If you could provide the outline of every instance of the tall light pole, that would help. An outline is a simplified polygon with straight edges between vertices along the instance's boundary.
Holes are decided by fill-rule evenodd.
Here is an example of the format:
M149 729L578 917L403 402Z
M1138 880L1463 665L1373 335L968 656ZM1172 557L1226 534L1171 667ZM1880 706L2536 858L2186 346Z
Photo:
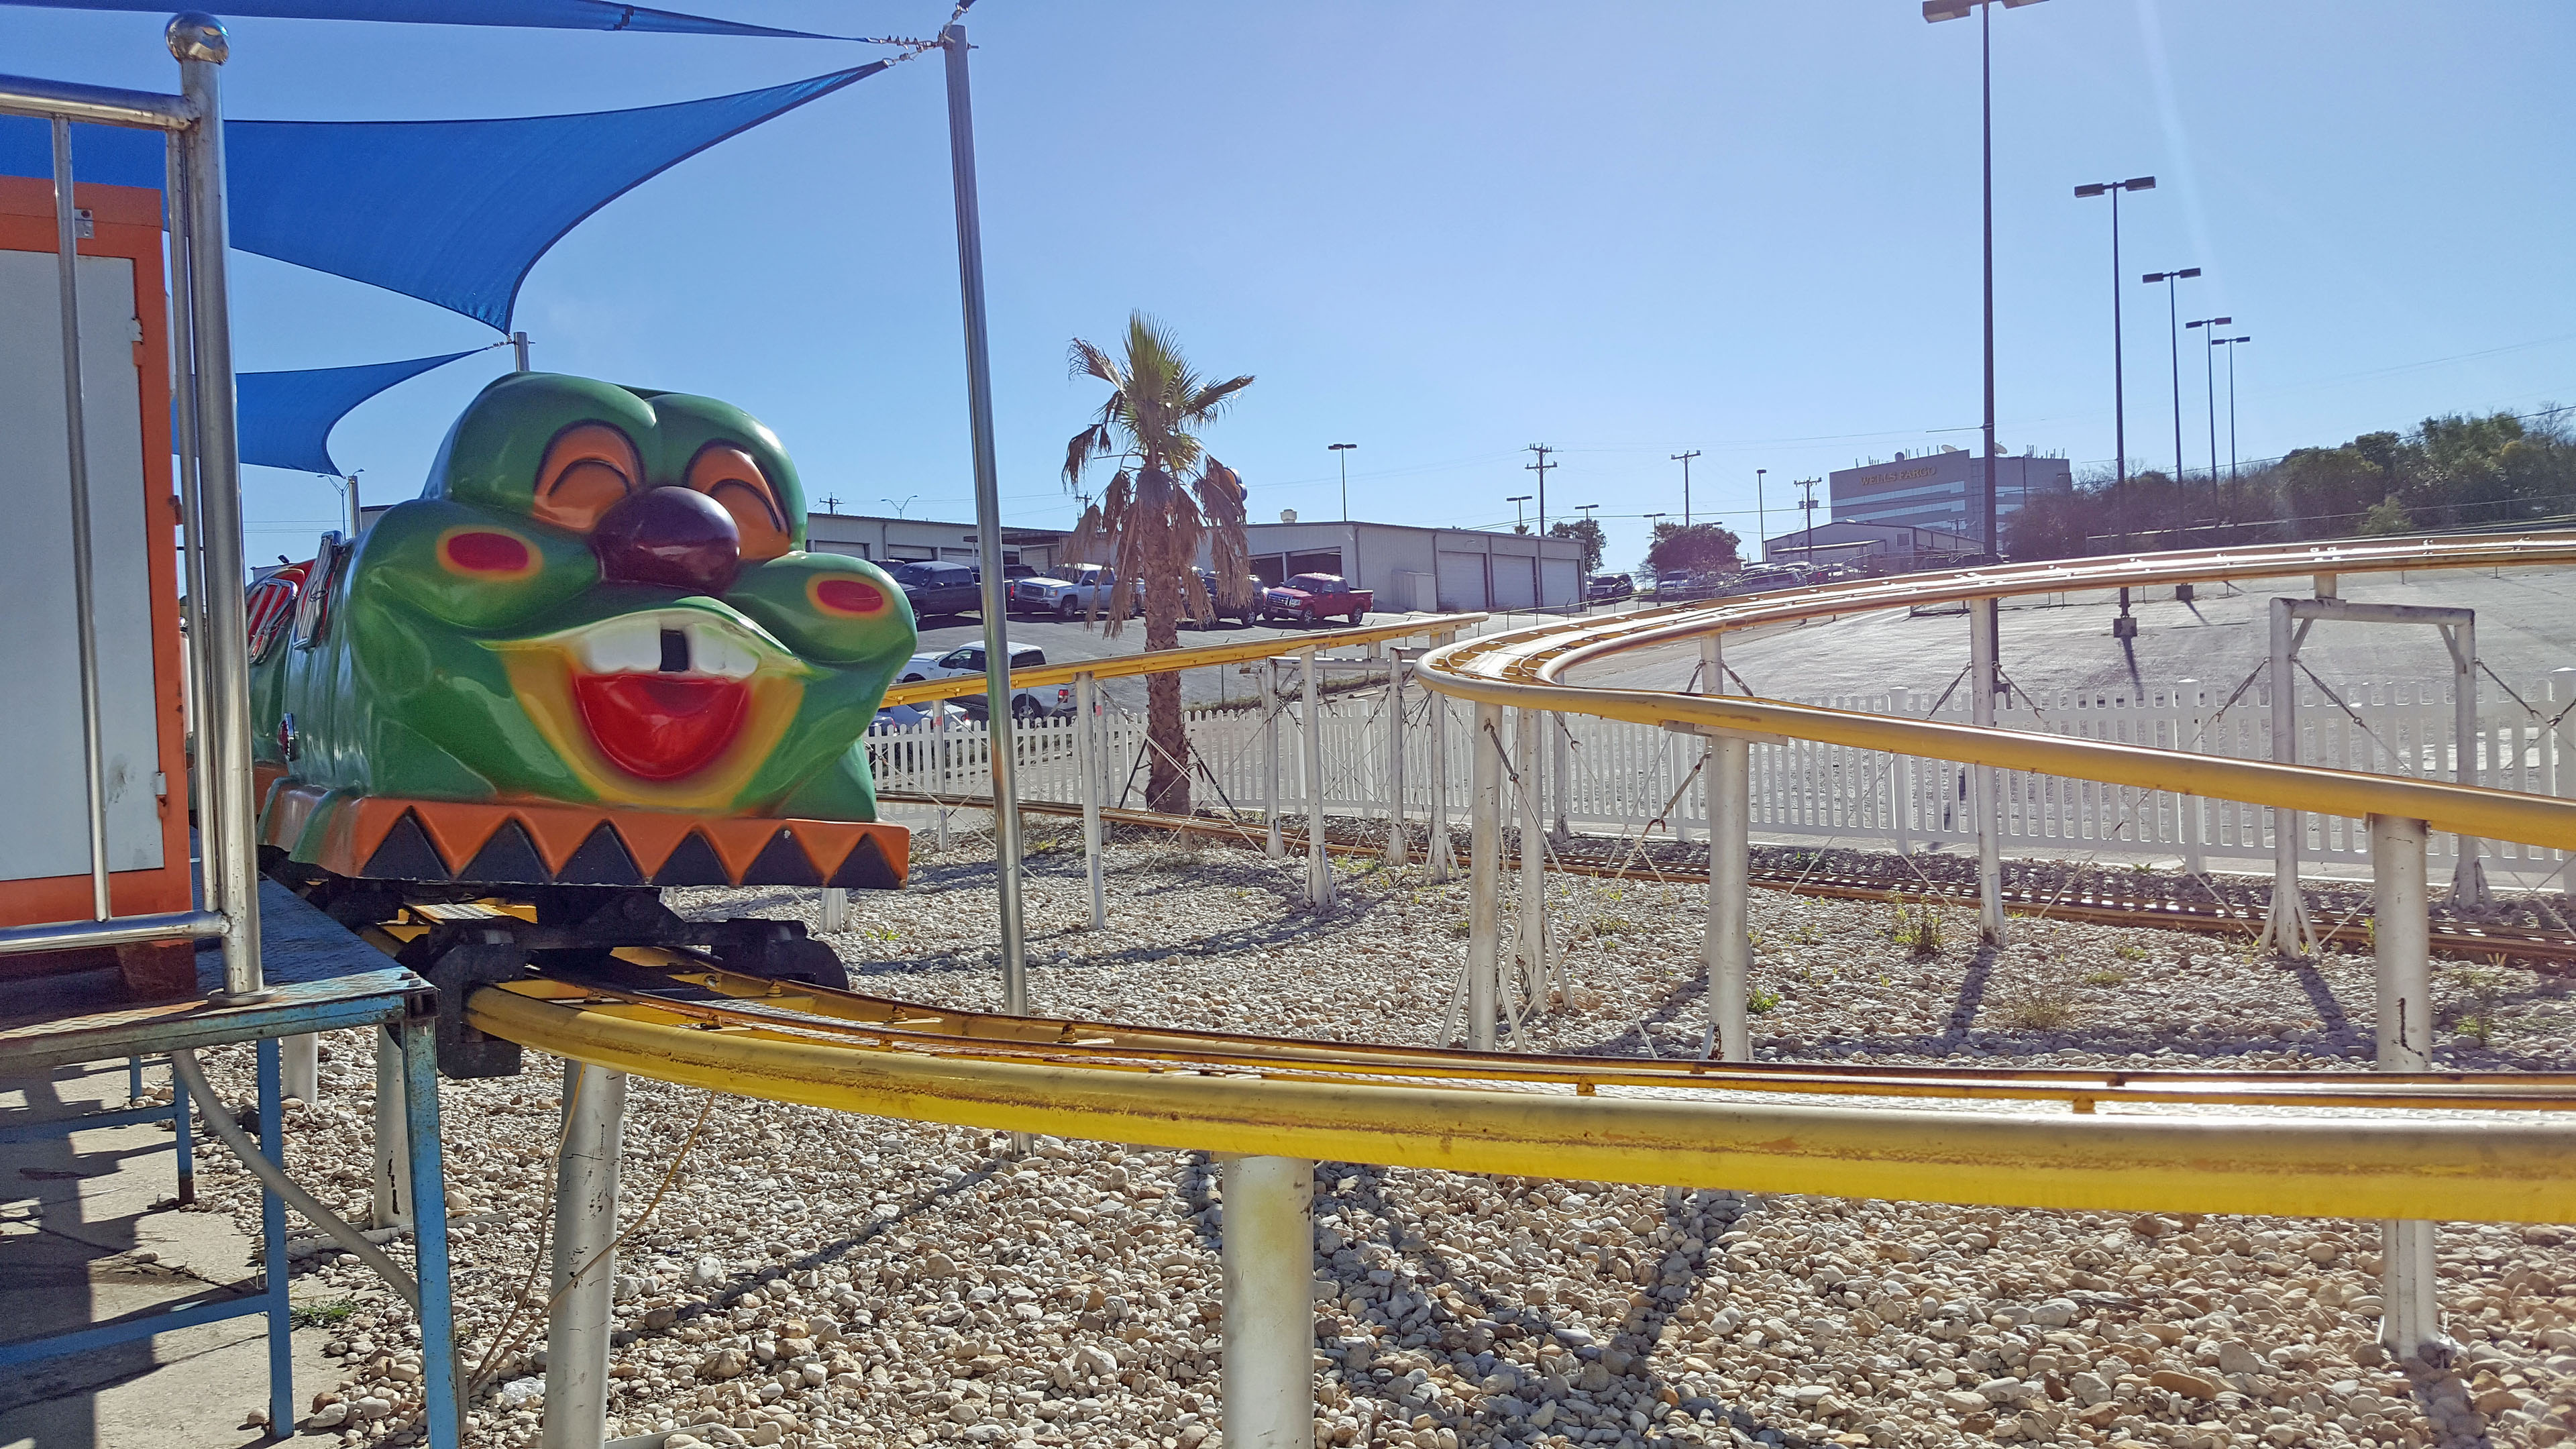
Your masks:
M1691 518L1691 500L1690 461L1700 455L1700 450L1693 449L1680 454L1668 455L1671 459L1683 463L1684 527L1689 526Z
M1761 550L1761 562L1767 562L1767 509L1764 503L1763 479L1768 469L1757 468L1757 545Z
M1525 512L1518 506L1529 501L1533 495L1514 495L1505 500L1516 504L1516 532L1527 533L1526 517Z
M1335 453L1340 469L1341 498L1342 506L1342 521L1349 522L1347 486L1347 452L1356 448L1356 444L1344 442L1328 445L1330 451Z
M2205 348L2205 385L2208 408L2208 426L2211 464L2210 473L2214 492L2217 479L2215 437L2214 359L2208 356ZM2187 329L2215 328L2232 324L2231 317L2215 317L2196 320L2185 325ZM2216 336L2214 329L2209 335Z
M2157 182L2152 175L2123 181L2081 185L2073 189L2077 199L2108 195L2111 199L2113 300L2114 308L2115 462L2116 479L2124 483L2126 475L2124 359L2122 336L2122 269L2120 261L2119 200L2121 192L2153 189Z
M2169 330L2172 353L2174 411L2174 445L2177 463L2175 481L2180 484L2184 471L2181 436L2182 418L2179 376L2178 307L2175 284L2180 280L2200 277L2202 269L2194 267L2177 270L2147 273L2142 276L2142 283L2149 284L2163 283L2168 289L2169 313Z
M1991 48L1991 9L1996 0L1922 0L1921 11L1928 24L1967 17L1972 8L1980 19L1983 210L1983 341L1984 445L1982 523L1986 551L1991 554L1997 550L1995 362ZM2000 0L2008 8L2016 8L2038 0Z
M2250 342L2250 336L2241 335L2227 338L2212 338L2210 345L2214 348L2225 348L2229 359L2230 381L2230 461L2229 478L2232 484L2238 477L2237 449L2235 346Z

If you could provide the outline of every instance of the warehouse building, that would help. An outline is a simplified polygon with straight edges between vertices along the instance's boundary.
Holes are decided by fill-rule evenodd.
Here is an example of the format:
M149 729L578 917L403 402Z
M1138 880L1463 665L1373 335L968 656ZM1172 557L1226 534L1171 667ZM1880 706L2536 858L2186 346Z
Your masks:
M1299 522L1291 515L1280 522L1249 524L1246 531L1254 575L1268 585L1297 573L1334 573L1374 592L1379 610L1422 612L1488 611L1573 606L1581 601L1580 542L1506 532L1422 527L1355 521ZM1198 563L1206 567L1209 553L1203 547Z
M1982 532L1983 459L1968 451L1946 446L1937 450L1838 471L1829 474L1830 519L1835 522L1906 525L1977 536ZM2027 454L1995 458L1996 511L1999 525L2019 510L2024 500L2050 492L2073 491L2071 464L2066 458Z
M885 565L914 561L951 560L973 564L978 556L976 525L968 523L808 512L809 550L864 558ZM1045 572L1069 561L1066 546L1069 535L1061 530L1005 527L1002 531L1004 565L1024 564Z

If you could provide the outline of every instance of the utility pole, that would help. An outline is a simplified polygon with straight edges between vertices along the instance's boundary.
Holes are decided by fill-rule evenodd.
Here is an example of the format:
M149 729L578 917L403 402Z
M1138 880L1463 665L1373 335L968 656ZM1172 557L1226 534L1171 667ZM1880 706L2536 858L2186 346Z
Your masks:
M1684 528L1691 526L1691 496L1690 461L1701 454L1700 450L1690 450L1680 454L1670 455L1671 459L1681 462L1683 466L1684 482Z
M1547 534L1546 502L1545 495L1547 470L1558 465L1548 462L1548 454L1555 450L1550 446L1533 444L1527 450L1537 454L1537 461L1530 465L1525 465L1525 470L1536 471L1538 479L1536 494L1537 514L1537 537L1544 538ZM1544 608L1544 555L1543 543L1540 547L1539 561L1535 563L1534 595L1537 606Z
M1757 468L1757 546L1761 551L1761 562L1767 563L1767 509L1764 503L1763 479L1768 469Z
M1812 566L1814 549L1813 534L1813 511L1818 505L1813 492L1822 479L1810 478L1799 482L1795 485L1806 491L1800 506L1804 519L1806 561Z

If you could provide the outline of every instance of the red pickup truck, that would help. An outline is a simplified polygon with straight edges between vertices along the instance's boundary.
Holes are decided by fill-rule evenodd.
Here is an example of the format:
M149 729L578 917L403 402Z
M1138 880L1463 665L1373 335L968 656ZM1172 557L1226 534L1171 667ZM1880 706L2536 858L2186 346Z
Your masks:
M1373 605L1373 591L1352 587L1343 577L1309 572L1291 577L1264 593L1263 613L1272 622L1309 624L1339 615L1354 625L1360 624Z

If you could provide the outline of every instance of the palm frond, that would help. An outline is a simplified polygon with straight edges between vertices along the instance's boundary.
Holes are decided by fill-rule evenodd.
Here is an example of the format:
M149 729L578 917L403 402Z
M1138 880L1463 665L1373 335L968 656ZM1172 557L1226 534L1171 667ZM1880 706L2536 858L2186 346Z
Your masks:
M1219 383L1195 388L1180 405L1182 417L1190 423L1205 423L1221 416L1234 396L1254 382L1253 375L1241 375Z
M1062 472L1062 479L1068 490L1078 488L1090 457L1096 452L1105 452L1109 444L1109 431L1105 425L1094 424L1078 432L1068 441L1066 458Z
M1073 375L1088 375L1109 383L1115 388L1124 389L1126 379L1116 360L1095 344L1076 337L1070 344L1068 356L1069 372Z

